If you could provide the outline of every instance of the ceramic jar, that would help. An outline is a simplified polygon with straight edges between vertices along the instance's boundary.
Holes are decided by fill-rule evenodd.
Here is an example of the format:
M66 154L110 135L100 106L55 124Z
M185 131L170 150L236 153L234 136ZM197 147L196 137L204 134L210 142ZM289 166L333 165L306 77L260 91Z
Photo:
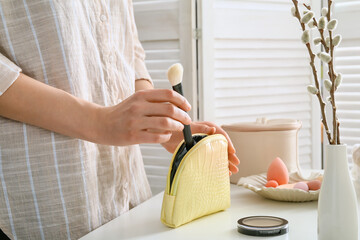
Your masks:
M289 172L298 171L299 167L298 156L298 132L301 127L301 121L290 119L275 119L269 120L265 118L259 118L256 122L242 123L237 123L229 125L223 125L222 127L229 135L233 143L236 150L236 153L241 162L238 173L231 176L231 182L236 184L241 177L267 172L270 163L277 157L280 157L284 162Z

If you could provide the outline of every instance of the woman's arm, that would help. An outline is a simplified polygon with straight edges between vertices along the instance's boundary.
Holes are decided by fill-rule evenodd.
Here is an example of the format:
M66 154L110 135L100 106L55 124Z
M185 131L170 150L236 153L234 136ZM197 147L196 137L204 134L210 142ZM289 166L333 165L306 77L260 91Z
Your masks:
M68 136L95 141L97 134L95 130L99 121L98 111L101 107L99 105L82 100L64 91L47 85L33 79L21 73L18 78L0 98L0 115L4 117L37 126L57 132Z
M33 79L21 73L18 78L0 97L0 115L7 118L37 126L46 129L65 135L90 141L101 144L116 145L128 145L142 143L157 143L166 141L171 137L170 131L181 131L183 127L182 124L189 124L191 120L184 111L189 111L190 105L186 99L170 90L146 90L137 92L117 105L108 107L104 107L84 100L76 97L62 90L47 85ZM148 128L154 128L165 132L156 133L148 132Z
M141 90L145 90L154 89L154 88L152 84L149 80L145 79L139 79L135 81L135 90L136 92Z

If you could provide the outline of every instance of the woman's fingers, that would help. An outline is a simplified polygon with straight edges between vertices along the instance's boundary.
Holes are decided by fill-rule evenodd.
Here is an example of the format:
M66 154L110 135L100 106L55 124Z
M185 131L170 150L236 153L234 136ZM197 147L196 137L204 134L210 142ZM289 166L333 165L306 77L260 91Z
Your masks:
M104 108L106 111L99 115L104 122L104 127L102 137L106 143L119 146L143 143L163 143L169 141L173 132L177 132L182 130L184 124L190 124L192 119L185 113L192 108L184 97L172 90L166 89L158 89L156 90L149 90L139 91L135 93L115 106Z
M229 153L236 153L235 147L234 146L229 136L222 128L218 127L216 127L216 133L218 133L224 135L228 142L228 146L229 144L228 149Z
M139 131L138 133L137 131L137 136L134 136L135 139L141 139L141 143L163 143L169 141L169 140L171 137L171 132L157 132L143 131Z
M231 162L229 160L229 169L233 174L234 172L234 174L238 172L238 168Z
M140 125L142 130L149 129L154 129L162 131L182 131L184 127L184 125L178 121L168 117L143 117L139 122Z
M227 133L220 127L215 124L214 123L205 121L206 122L201 122L209 126L210 127L215 127L216 129L216 133L221 134L225 136L228 142L229 146L228 150L230 154L231 153L235 153L236 152L231 140Z
M144 99L149 102L153 102L157 103L162 102L169 102L180 108L185 111L187 111L191 110L191 106L187 100L182 96L176 92L172 90L168 89L153 89L151 90L137 91L135 94L137 98Z
M216 132L216 128L209 126L205 124L199 123L192 123L191 126L192 133L204 133L210 135L214 134Z
M150 117L157 116L162 116L171 118L180 122L183 124L188 125L191 123L191 119L188 114L181 109L170 103L148 103L143 106L143 112L145 116L152 116Z
M237 166L238 164L239 166L240 161L234 153L229 153L228 156L228 160L233 163L233 164Z

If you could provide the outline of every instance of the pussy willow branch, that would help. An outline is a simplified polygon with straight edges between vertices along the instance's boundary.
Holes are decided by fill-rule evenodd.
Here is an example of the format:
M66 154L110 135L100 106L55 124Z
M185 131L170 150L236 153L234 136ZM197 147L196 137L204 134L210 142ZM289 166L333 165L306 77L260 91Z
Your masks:
M323 29L319 29L317 28L320 34L321 40L321 42L327 54L328 52L329 54L329 48L326 44L326 41L324 35L324 31ZM318 26L315 17L313 20L315 25Z
M320 91L320 86L317 75L317 71L314 62L315 55L313 53L311 49L310 43L307 43L306 45L308 52L310 56L310 64L313 74L315 85L318 91L316 95L318 99L320 106L322 117L322 122L324 126L329 143L331 143L331 134L327 123L325 111L325 104L322 98ZM296 0L292 0L293 3L295 8L295 16L298 20L300 24L303 31L305 30L305 24L301 22L301 19L300 14L298 8L298 1Z
M317 28L320 34L321 39L321 43L323 46L327 54L328 52L329 54L329 48L326 44L326 41L324 35L324 30L322 29L318 29L318 24L316 19L314 16L313 20L314 24ZM303 5L310 11L311 11L311 7L310 6L305 4L304 2Z
M331 60L328 64L328 69L329 69L328 73L332 86L330 90L331 102L332 106L333 128L333 137L331 141L331 144L340 144L339 129L338 125L338 121L336 112L335 91L335 80L336 76L334 70L334 49L332 35L332 31L328 30L330 42L329 44ZM332 0L328 0L328 6L327 21L330 22L331 18L331 10Z
M330 53L330 55L332 59L328 64L329 71L328 72L329 77L331 82L332 82L332 87L330 90L331 101L330 101L332 105L333 121L333 137L330 142L330 144L340 144L339 129L338 125L340 125L337 119L336 113L335 96L335 80L336 76L335 76L333 59L334 57L334 47L332 43L333 39L332 38L332 31L329 30L329 41L330 39L329 47L327 46L326 41L324 35L324 30L317 27L318 30L320 34L321 39L321 43L325 49L326 53ZM331 18L330 14L331 14L330 8L331 10L332 0L328 0L328 12L326 16L328 22L329 22ZM313 19L315 27L319 25L318 24L315 17ZM302 4L310 11L311 9L312 8L304 3Z
M337 138L337 144L340 144L340 135L339 131L340 123L337 119L337 129L338 133Z

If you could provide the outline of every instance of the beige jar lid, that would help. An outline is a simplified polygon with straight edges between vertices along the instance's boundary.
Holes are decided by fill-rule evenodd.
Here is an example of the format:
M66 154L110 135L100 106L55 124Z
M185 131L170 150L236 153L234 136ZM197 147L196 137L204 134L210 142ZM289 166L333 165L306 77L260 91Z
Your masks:
M292 119L272 119L268 120L267 118L259 118L254 122L245 122L237 123L226 125L222 125L222 127L225 131L242 132L249 132L270 131L277 131L296 130L300 129L302 124L301 121Z

